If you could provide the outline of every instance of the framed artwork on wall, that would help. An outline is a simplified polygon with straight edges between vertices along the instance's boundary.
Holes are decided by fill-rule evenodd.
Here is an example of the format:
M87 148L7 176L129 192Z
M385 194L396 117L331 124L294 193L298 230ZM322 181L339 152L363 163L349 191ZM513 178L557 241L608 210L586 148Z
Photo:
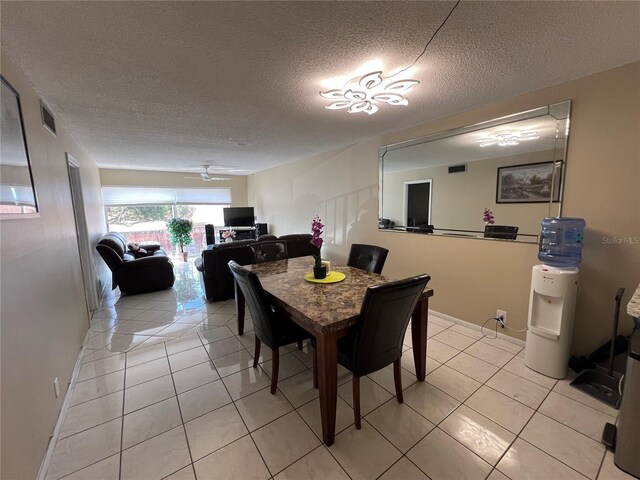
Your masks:
M560 197L562 172L562 161L551 162L547 162L517 165L498 168L497 173L496 203L539 203L558 202Z
M17 91L8 83L4 77L0 76L1 91L0 144L0 219L14 219L38 217L38 206L29 157L19 95Z

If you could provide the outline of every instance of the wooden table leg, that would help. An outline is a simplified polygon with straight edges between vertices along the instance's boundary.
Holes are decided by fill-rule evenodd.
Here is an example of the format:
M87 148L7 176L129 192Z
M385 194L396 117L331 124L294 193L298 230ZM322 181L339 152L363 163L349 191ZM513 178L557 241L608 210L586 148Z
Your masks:
M428 317L428 297L417 303L416 307L412 315L412 337L414 361L417 379L420 381L425 381L426 371L427 337Z
M335 433L337 394L337 336L335 332L330 332L316 337L317 359L319 385L321 418L323 438L325 445L329 446L334 443Z
M237 317L237 325L238 335L243 335L244 329L245 302L245 300L241 290L236 282L234 280L235 298Z

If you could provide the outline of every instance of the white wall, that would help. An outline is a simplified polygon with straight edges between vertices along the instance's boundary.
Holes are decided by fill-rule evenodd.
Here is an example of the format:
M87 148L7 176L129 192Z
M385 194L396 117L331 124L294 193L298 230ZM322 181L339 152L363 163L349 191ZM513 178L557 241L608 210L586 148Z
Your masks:
M577 354L589 353L609 338L613 298L619 285L627 288L624 305L638 284L640 268L640 190L637 185L640 174L640 88L640 62L542 90L357 144L349 147L256 174L249 182L249 197L254 197L261 218L267 218L276 234L310 231L311 216L319 212L327 224L325 257L344 263L351 243L362 242L377 244L391 249L383 274L397 278L424 272L431 274L435 295L429 305L436 310L478 324L495 315L497 307L507 311L510 326L521 329L526 325L531 269L537 262L537 245L408 234L377 230L378 206L378 170L377 147L435 133L566 100L573 99L563 209L563 215L586 218L587 226L572 349ZM629 331L632 322L623 315L621 331Z
M89 235L92 247L105 229L98 170L82 149L66 131L57 118L57 136L53 136L41 123L38 95L13 62L3 52L1 60L2 75L19 92L40 212L40 218L0 221L1 289L0 311L1 361L1 429L2 461L0 477L8 479L35 478L55 425L75 362L78 356L89 322L84 294L65 153L69 153L80 165ZM95 270L104 282L109 282L108 271L96 254ZM55 399L53 381L57 376L62 394Z

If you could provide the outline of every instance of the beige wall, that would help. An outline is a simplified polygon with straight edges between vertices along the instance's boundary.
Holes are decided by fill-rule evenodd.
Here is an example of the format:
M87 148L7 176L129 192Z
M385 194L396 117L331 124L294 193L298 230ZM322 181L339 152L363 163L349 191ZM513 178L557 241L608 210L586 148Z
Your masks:
M126 186L159 187L204 188L231 188L232 194L232 206L247 206L247 176L231 176L232 180L228 181L216 181L204 182L198 178L194 179L184 177L199 177L197 172L182 173L172 172L148 171L117 169L100 169L100 177L102 185L107 186Z
M640 127L640 62L487 106L318 156L256 174L249 182L250 197L254 196L260 218L267 218L276 234L308 231L312 215L320 212L327 224L325 257L344 263L351 243L361 241L386 246L391 250L383 273L391 277L401 277L422 272L430 273L435 294L430 305L433 309L479 325L494 315L497 308L508 311L509 326L518 329L526 325L531 269L537 262L537 245L414 235L377 230L378 206L378 172L377 147L430 134L569 99L573 100L563 210L563 216L585 217L587 226L572 350L579 354L589 353L609 337L613 298L619 285L627 288L624 305L640 280L640 246L636 240L640 235L640 188L640 144L637 137ZM623 314L623 330L629 331L631 321ZM631 238L630 244L618 239Z
M540 219L549 215L549 203L499 204L495 202L496 196L497 169L501 167L549 161L553 159L554 151L536 152L514 156L508 156L466 163L466 172L448 174L448 166L439 166L384 175L383 217L392 220L398 225L403 225L404 182L428 179L432 180L432 200L431 223L435 228L484 231L483 213L485 208L491 209L495 217L496 224L519 226L519 234L528 234L537 235L540 230ZM558 212L557 203L551 211ZM523 239L532 242L532 237Z
M90 237L93 246L105 228L99 188L98 170L80 147L69 135L58 119L58 133L55 137L42 125L39 110L39 97L12 61L2 54L2 74L20 94L28 146L40 211L40 218L1 221L1 308L1 432L2 454L1 478L22 479L35 478L54 428L75 363L88 327L88 318L84 294L65 156L67 151L80 165ZM58 377L62 395L56 400L52 381ZM106 270L96 262L97 274L104 275Z

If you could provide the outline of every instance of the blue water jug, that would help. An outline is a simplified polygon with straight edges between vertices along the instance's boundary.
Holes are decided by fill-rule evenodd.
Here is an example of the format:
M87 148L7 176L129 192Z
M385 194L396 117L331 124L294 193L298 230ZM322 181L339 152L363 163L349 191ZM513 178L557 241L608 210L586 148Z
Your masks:
M578 266L582 259L583 233L586 223L584 219L580 218L562 218L548 217L541 221L542 229L540 237L538 258L545 264L551 266L561 268L570 268Z

